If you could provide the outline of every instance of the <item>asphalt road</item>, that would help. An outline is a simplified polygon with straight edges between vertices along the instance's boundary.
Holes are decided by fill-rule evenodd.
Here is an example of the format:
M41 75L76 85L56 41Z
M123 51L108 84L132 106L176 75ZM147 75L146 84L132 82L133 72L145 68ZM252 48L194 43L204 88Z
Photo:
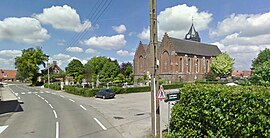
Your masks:
M25 85L11 85L10 88L24 104L21 105L23 110L22 112L18 112L13 114L4 124L8 127L0 134L0 138L79 138L77 137L106 138L108 137L113 138L121 138L122 136L105 118L102 114L92 107L83 103L78 99L73 99L66 97L59 92L51 90L36 88L29 87Z

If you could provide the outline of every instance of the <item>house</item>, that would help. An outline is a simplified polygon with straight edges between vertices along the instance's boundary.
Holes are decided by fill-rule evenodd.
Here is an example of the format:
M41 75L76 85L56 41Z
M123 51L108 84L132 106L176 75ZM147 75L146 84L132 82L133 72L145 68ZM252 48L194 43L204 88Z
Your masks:
M6 70L0 69L0 82L15 82L16 80L16 76L17 70Z
M239 71L235 72L234 73L233 71L231 76L235 78L246 79L250 76L252 75L252 70L246 70L248 71L237 72Z
M60 74L62 71L62 69L58 66L56 61L53 61L53 63L47 66L45 69L41 70L41 72L43 75L47 75L49 73L51 76L52 78L52 75L56 76L60 75ZM63 81L63 77L56 77L54 78L52 79L54 80L49 79L52 81ZM43 79L40 79L41 82Z
M188 33L186 34L185 39L181 39L170 37L166 32L164 35L162 40L158 46L158 52L157 52L159 63L158 73L160 78L167 81L193 82L197 80L203 80L206 74L208 74L210 70L210 65L212 61L212 58L222 53L219 48L215 45L213 45L202 43L200 37L193 24L192 24L190 29ZM135 77L134 79L136 83L137 78L138 79L150 74L151 68L150 56L151 58L149 45L143 44L140 42L135 54L133 62L134 66L133 70Z

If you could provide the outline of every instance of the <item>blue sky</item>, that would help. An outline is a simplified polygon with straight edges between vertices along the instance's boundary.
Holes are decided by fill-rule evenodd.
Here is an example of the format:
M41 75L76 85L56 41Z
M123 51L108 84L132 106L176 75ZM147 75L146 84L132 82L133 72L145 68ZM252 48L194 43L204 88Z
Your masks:
M140 41L144 43L148 43L149 35L149 0L105 0L101 1L95 0L68 0L64 1L56 0L25 0L21 1L15 0L1 0L0 5L0 69L14 69L14 57L21 55L20 50L32 47L42 47L43 51L50 56L50 61L56 60L63 69L72 59L79 59L82 63L86 63L91 57L98 56L106 56L118 60L118 62L132 62L134 53ZM205 0L201 1L195 0L157 0L158 27L160 40L166 31L170 37L183 38L190 26L193 18L195 27L199 32L203 43L207 43L216 44L223 51L225 51L235 58L235 70L247 70L250 68L251 60L256 57L259 51L270 47L270 1L266 0L247 0L243 1L239 0ZM101 12L107 5L109 7L103 12Z

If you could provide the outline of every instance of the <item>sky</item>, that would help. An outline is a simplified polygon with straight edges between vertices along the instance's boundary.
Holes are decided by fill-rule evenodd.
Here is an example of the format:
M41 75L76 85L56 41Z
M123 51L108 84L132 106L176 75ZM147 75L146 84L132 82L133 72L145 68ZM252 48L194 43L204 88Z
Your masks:
M93 57L98 56L104 56L117 60L120 64L124 62L132 62L135 51L141 41L147 45L149 42L149 0L60 0L0 0L0 69L15 69L14 61L16 57L21 55L21 50L31 48L41 47L44 53L49 55L49 62L56 61L63 70L72 59L78 59L84 64ZM268 0L200 0L157 0L158 34L160 42L165 32L171 37L183 39L192 24L192 17L194 25L200 35L202 43L215 44L220 48L222 52L227 52L231 57L235 59L234 70L237 71L249 70L251 66L251 62L257 55L260 51L270 47L270 1Z

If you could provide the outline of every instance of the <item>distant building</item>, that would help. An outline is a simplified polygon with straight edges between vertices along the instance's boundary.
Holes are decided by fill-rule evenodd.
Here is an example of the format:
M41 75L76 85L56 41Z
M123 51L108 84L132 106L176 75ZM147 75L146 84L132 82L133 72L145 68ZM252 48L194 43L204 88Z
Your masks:
M159 77L164 80L170 81L191 82L204 79L206 74L210 72L210 65L212 61L212 58L222 53L219 48L215 45L206 44L199 41L201 41L200 37L193 24L192 24L190 29L188 33L186 34L185 39L181 39L170 37L166 32L162 40L158 45L159 73ZM151 55L150 54L150 50L149 45L140 43L135 53L134 60L133 62L134 66L135 81L140 78L151 73L151 65L149 60Z
M46 69L41 70L42 74L48 74L48 70L49 68L49 73L52 74L58 74L63 70L58 66L56 61L53 61L53 64L50 65L45 68Z
M6 70L0 69L0 82L15 82L16 80L16 76L17 70Z
M248 71L237 72L239 71L235 72L234 73L233 71L231 76L233 77L237 77L241 79L246 79L250 76L252 75L252 71L250 70L246 70Z

